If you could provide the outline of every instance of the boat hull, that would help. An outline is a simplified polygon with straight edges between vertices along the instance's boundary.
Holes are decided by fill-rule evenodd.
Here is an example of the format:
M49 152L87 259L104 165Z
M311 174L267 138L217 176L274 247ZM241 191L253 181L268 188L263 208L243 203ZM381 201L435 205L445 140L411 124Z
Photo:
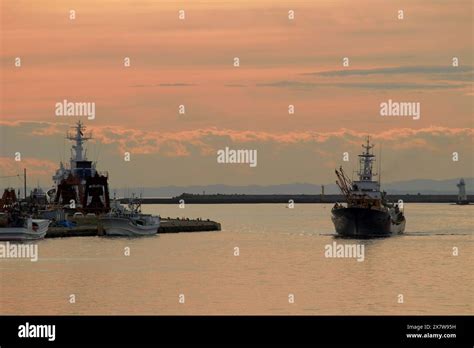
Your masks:
M4 227L0 228L0 241L24 241L39 240L44 238L47 232L50 222L49 220L37 219L32 219L32 226L24 227Z
M115 217L102 217L100 221L106 235L109 236L117 236L132 237L149 236L156 235L159 227L159 223L151 225L138 225L134 224L131 220L127 218Z
M336 231L339 236L357 238L370 238L383 237L403 233L405 228L405 219L395 222L387 211L372 209L351 207L349 208L338 208L332 210L332 220Z

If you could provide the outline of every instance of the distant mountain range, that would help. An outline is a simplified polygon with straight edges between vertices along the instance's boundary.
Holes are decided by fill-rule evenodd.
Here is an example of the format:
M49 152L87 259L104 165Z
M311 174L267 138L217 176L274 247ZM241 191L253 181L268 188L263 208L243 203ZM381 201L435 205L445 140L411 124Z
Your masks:
M172 197L177 196L183 193L206 194L312 194L321 194L321 185L305 183L295 183L293 184L270 185L266 186L260 185L237 186L217 184L211 185L175 186L156 187L112 188L110 192L113 196L114 191L118 197L130 197L132 193L146 197ZM456 186L460 178L453 178L455 179L439 180L421 179L384 183L382 187L388 194L455 194L459 191ZM335 194L340 193L336 184L325 184L324 189L326 194ZM464 178L466 185L466 190L468 194L474 194L474 178Z

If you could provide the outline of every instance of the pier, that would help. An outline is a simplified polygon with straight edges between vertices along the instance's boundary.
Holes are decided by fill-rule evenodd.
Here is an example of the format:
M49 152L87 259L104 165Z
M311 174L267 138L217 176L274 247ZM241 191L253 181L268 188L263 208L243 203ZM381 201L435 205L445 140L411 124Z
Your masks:
M205 195L199 194L183 194L179 196L170 198L141 198L141 204L179 204L183 202L187 204L265 204L273 203L286 204L291 200L295 203L307 203L311 204L318 203L333 203L346 201L344 196L339 194L328 194L324 195L318 194L259 194L252 195L244 194L209 194ZM392 202L397 202L402 199L404 203L456 203L458 200L458 195L434 194L388 194L387 199ZM466 200L473 202L474 196L469 194ZM120 202L124 204L128 201L124 199Z
M168 233L193 232L219 231L221 230L221 224L213 221L207 220L201 220L191 219L187 220L179 219L162 219L160 225L158 232L159 234Z
M171 233L181 233L219 231L221 230L221 225L220 223L208 220L194 219L184 219L162 218L160 224L158 231L158 234ZM45 238L80 237L100 236L104 234L99 224L78 224L78 226L72 227L49 227L47 232Z

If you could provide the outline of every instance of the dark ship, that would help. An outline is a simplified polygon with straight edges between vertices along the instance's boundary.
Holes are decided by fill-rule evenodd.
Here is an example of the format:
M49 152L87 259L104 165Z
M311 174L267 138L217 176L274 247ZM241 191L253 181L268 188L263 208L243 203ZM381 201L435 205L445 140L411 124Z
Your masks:
M17 196L14 189L12 188L5 188L2 196L0 199L0 211L6 211L16 203L18 202Z
M53 177L55 187L47 192L54 204L72 212L79 212L87 214L100 214L110 211L110 202L107 172L100 172L96 170L96 163L88 160L86 152L83 146L86 141L92 138L91 134L85 136L85 127L80 121L73 127L74 133L68 133L66 138L74 142L71 151L71 157L69 166L64 165L61 161L59 168Z
M337 234L343 237L364 238L383 237L403 233L405 228L406 221L403 213L398 204L392 204L386 201L386 193L380 191L380 181L374 181L373 177L379 174L373 174L373 167L375 160L375 156L371 151L374 146L370 144L370 140L368 136L366 145L362 145L364 151L359 157L359 162L358 181L351 181L344 172L342 168L334 171L339 179L335 182L339 187L346 200L346 204L336 203L332 210L332 218Z

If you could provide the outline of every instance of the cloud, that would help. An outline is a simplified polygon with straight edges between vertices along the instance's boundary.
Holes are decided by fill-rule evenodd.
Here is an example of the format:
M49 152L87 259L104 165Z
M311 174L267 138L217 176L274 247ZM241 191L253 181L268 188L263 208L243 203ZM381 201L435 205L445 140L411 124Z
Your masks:
M34 135L39 136L49 136L57 134L61 134L64 135L66 131L71 125L67 123L57 122L48 122L20 120L13 121L1 120L0 123L0 127L10 127L20 129L22 132L22 134Z
M296 81L286 80L282 80L284 81L279 81L267 83L260 83L255 85L258 87L277 87L286 88L305 89L310 89L317 88L322 86L324 85L320 83L306 82Z
M438 83L434 84L422 83L396 82L384 83L386 82L356 82L322 83L290 80L286 80L282 81L259 84L255 85L258 87L273 87L295 89L312 89L332 87L337 88L364 89L393 90L392 89L422 90L457 89L468 87L468 84L460 84Z
M461 73L468 74L472 76L473 72L473 66L460 66L456 67L448 66L399 66L397 67L390 67L367 69L346 69L323 71L308 73L304 73L301 75L334 76L352 76L357 75L361 76L374 75L387 75L410 74L426 74L430 75L435 74L457 74Z
M157 84L148 84L150 85L142 84L132 85L129 87L135 88L154 87L186 87L197 86L197 84L191 83L161 83Z
M305 182L326 182L333 179L333 169L342 164L351 170L357 168L357 156L368 133L345 128L329 132L310 130L279 132L240 130L212 127L170 132L129 128L124 126L88 125L95 138L87 147L92 160L98 161L100 168L113 172L114 185L186 185L190 183L265 184L272 184L298 181ZM474 132L473 128L453 128L433 126L418 129L408 128L398 128L370 134L377 151L382 148L385 181L406 180L417 178L446 178L473 175L471 157ZM56 130L45 122L39 122L36 128L32 122L17 122L6 125L0 121L2 132L8 133L9 140L0 155L2 175L12 175L20 173L25 166L33 183L40 178L42 183L51 183L51 177L61 160L68 162L67 153L71 145L62 143L67 126L58 130L58 135L44 136L43 131L26 137L18 135L27 133L31 129ZM254 149L258 151L259 163L257 169L250 171L244 166L221 166L216 163L216 151L227 146L234 149ZM133 159L130 165L124 164L123 153L129 151ZM22 162L15 162L12 155L17 149L22 152ZM350 152L350 163L342 163L343 152ZM452 152L458 152L461 160L453 163ZM57 158L57 151L66 151L64 156ZM12 178L9 182L14 183L18 179Z
M310 130L304 131L274 132L225 129L213 127L173 132L150 131L116 126L95 126L89 128L93 133L95 140L106 145L113 145L121 152L130 151L137 154L160 154L167 157L187 157L197 153L198 155L207 156L214 153L215 147L228 145L263 144L270 144L288 146L300 144L312 144L357 143L364 140L368 133L343 128L337 131L327 132L321 132ZM415 148L434 146L441 138L448 138L452 141L471 140L474 135L474 128L452 128L433 126L419 129L407 128L398 128L380 132L372 136L374 140L390 144L396 149L402 142L404 148L408 148L410 143ZM34 135L39 136L59 134L63 135L67 127L63 128L54 123L38 122L36 126L37 131ZM26 123L29 127L36 122L0 122L0 126L22 128Z
M196 84L190 83L161 83L156 85L156 86L165 87L181 87L196 86Z
M27 175L42 176L51 176L57 168L57 163L49 160L34 158L30 157L28 158L24 158L20 161L15 161L15 159L11 157L0 157L0 171L6 176L14 175L18 175L22 176L23 172L23 167L28 169Z
M223 86L228 87L247 87L246 85L240 84L226 84Z

